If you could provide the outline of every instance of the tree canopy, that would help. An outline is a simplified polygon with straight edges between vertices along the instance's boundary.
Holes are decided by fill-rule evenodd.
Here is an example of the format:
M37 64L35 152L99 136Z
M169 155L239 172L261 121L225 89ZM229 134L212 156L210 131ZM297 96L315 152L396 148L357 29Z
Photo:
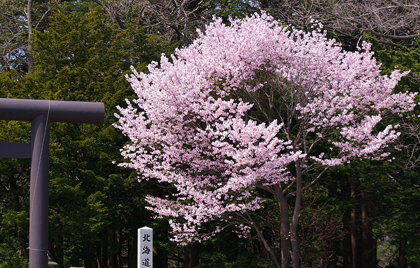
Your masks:
M151 197L147 198L152 210L160 216L169 217L175 241L182 242L205 239L229 225L236 224L243 236L249 233L249 228L254 228L278 268L280 264L249 213L264 207L264 199L254 193L256 188L271 193L278 202L282 218L288 217L288 197L295 196L291 221L282 222L281 246L283 267L287 267L291 258L294 267L300 267L297 228L301 211L303 191L314 185L329 168L360 159L382 160L390 154L383 150L399 136L392 124L379 125L390 114L402 115L413 110L415 93L392 93L398 81L407 74L395 69L390 76L380 75L380 69L367 42L356 52L346 52L333 40L329 40L319 27L308 33L280 26L277 21L264 13L254 15L243 20L231 20L228 27L220 19L209 25L190 46L177 50L170 60L162 56L160 63L149 64L149 74L135 72L129 79L138 98L120 111L118 128L132 141L124 147L122 155L130 162L120 164L137 170L141 177L173 184L177 191L173 195L174 199ZM212 233L200 226L213 221L221 221Z

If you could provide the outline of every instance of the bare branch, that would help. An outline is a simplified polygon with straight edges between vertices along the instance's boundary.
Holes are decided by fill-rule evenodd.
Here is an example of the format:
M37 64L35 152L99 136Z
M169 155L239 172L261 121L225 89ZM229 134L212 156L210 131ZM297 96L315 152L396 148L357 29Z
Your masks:
M325 29L338 35L337 37L347 37L354 38L361 35L367 34L371 34L375 36L382 42L399 42L413 39L420 36L420 26L419 22L420 12L420 1L414 1L391 0L361 1L354 0L344 1L323 0L301 1L284 1L273 0L271 9L273 13L278 14L288 22L300 28L306 29L312 25L311 19L315 19L322 23Z

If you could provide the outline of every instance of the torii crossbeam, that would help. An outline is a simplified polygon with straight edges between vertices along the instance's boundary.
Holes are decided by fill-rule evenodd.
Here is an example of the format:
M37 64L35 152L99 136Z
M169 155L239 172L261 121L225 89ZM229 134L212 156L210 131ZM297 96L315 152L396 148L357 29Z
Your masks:
M96 124L103 124L105 111L103 103L91 102L58 101L40 100L16 99L10 99L0 98L0 120L8 120L31 121L31 143L12 143L0 142L0 157L15 158L31 158L30 191L30 203L29 254L29 268L48 268L48 262L47 253L48 249L48 203L49 181L49 122L89 123Z

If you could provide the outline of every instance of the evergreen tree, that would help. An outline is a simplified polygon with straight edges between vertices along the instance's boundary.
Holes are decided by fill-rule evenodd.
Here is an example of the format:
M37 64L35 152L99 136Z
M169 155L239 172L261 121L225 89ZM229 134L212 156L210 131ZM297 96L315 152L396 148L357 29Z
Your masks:
M154 189L153 185L140 185L130 171L124 170L116 166L112 161L120 161L119 150L127 141L111 126L115 121L116 105L120 105L132 94L128 83L123 76L132 65L142 72L150 61L157 60L162 52L171 53L174 48L166 45L159 36L146 34L145 29L133 23L127 30L121 30L109 21L107 15L102 8L98 7L81 16L81 12L70 12L57 5L53 12L53 16L46 31L33 31L31 44L34 62L30 74L21 77L13 71L0 75L0 86L5 94L1 97L103 102L106 110L105 121L103 125L55 123L51 124L50 180L50 208L49 249L52 257L63 267L75 266L96 267L121 267L128 264L134 268L136 260L136 231L139 227L158 224L151 224L151 214L144 211L144 196L148 193L161 190ZM17 160L12 159L8 166L14 168L7 177L2 177L3 188L13 193L2 191L1 195L9 196L2 201L1 231L4 235L0 240L0 264L10 267L22 267L25 260L24 248L27 243L28 198L24 193L28 191L28 162L21 164L14 164ZM12 254L5 247L6 243L14 245L17 250ZM165 261L165 252L155 258L157 263ZM7 121L5 124L19 126L18 133L29 130ZM13 196L18 196L22 204L10 201ZM19 184L20 188L15 190L9 186L12 182ZM2 129L2 135L12 135ZM166 233L163 224L162 235ZM160 238L165 243L166 236ZM6 166L1 170L8 170Z

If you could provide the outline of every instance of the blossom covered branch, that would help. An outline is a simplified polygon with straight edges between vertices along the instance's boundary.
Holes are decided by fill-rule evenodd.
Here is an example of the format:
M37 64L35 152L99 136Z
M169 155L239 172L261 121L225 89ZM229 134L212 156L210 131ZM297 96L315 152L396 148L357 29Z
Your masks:
M358 158L382 159L388 154L383 150L399 136L392 124L379 130L378 125L386 114L392 113L400 115L413 110L415 93L392 93L399 80L406 74L395 70L390 77L381 75L379 67L367 43L357 52L347 52L334 40L327 39L325 32L318 28L308 33L281 26L278 21L264 13L241 20L232 20L228 27L218 18L189 46L178 50L169 58L162 56L160 63L149 64L149 74L135 72L127 78L138 97L124 107L118 107L119 129L132 141L122 149L122 154L128 161L120 166L136 169L142 179L155 179L173 184L178 193L171 200L148 196L150 209L163 217L168 217L177 242L190 242L201 237L201 226L208 221L222 221L216 232L222 230L222 224L232 214L258 210L263 206L264 199L254 193L255 187L270 189L286 181L302 179L293 174L303 174L307 171L315 172L314 167L336 166ZM300 172L292 172L291 167L297 168ZM317 146L322 141L324 147Z

